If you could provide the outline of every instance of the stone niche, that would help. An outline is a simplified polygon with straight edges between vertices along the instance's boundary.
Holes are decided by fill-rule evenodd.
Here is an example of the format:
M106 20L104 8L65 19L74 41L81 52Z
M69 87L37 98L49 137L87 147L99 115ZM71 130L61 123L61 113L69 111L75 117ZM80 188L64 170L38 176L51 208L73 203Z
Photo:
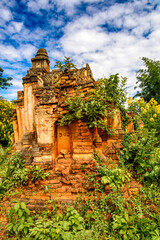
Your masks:
M97 129L90 130L85 119L74 121L68 126L63 126L57 125L61 115L66 113L66 107L64 94L66 93L72 97L76 92L76 88L80 86L84 95L95 87L95 81L93 78L91 70L87 63L85 67L64 72L57 70L50 71L50 62L47 53L45 49L39 49L35 57L31 59L32 63L32 67L28 70L26 75L23 79L23 84L24 90L18 92L18 97L15 102L16 108L13 113L14 141L14 149L21 152L26 160L26 165L38 165L51 172L48 183L55 194L58 193L59 198L66 198L63 196L67 193L68 199L73 199L75 193L85 191L84 171L82 171L82 164L86 171L90 171L95 166L94 153L94 149L98 150L105 163L109 158L116 162L118 161L119 150L121 147L121 143L124 133L121 127L121 120L120 111L117 111L113 118L109 120L111 126L116 130L116 134L110 135Z

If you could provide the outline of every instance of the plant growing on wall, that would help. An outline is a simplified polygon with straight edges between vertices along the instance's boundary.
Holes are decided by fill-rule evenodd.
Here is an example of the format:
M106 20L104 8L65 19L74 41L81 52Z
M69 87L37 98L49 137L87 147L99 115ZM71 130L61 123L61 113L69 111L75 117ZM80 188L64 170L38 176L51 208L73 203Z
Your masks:
M57 68L62 72L63 72L67 70L69 70L75 68L76 68L76 66L73 62L73 59L69 58L71 57L66 57L65 55L63 62L65 63L63 63L60 61L56 61L56 64L53 66Z
M89 128L96 127L98 127L109 132L109 128L107 125L107 118L106 118L108 110L109 107L107 103L105 103L103 96L98 93L98 91L95 91L91 93L90 92L85 100L81 91L81 89L77 89L76 95L71 98L66 95L66 101L68 112L67 114L63 115L59 122L60 126L67 125L68 125L75 120L78 119L86 118L88 123Z
M89 92L84 96L81 88L77 88L76 94L72 97L68 97L67 94L65 95L66 101L65 101L68 112L67 114L63 115L60 121L60 125L68 125L76 119L86 118L88 123L89 128L97 127L103 129L109 133L113 132L111 128L107 125L107 117L112 117L116 113L113 107L123 107L126 100L125 90L125 86L126 78L119 78L118 74L114 75L111 75L109 78L99 79L93 91Z
M2 151L0 151L0 172L1 176L3 179L3 181L0 181L0 199L4 197L4 195L8 193L9 194L12 192L13 188L28 184L29 179L33 182L47 178L49 176L49 172L44 173L44 169L38 166L33 165L29 168L26 168L24 159L22 157L19 153L16 153L8 157L5 155L10 151L6 149L6 151L3 151L3 154L1 153Z

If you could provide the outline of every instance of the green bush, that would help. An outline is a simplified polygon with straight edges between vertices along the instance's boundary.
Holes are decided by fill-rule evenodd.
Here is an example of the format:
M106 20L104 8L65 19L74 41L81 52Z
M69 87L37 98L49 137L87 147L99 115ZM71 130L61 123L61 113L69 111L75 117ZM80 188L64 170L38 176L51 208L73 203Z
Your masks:
M8 234L9 236L16 235L17 238L18 236L18 239L21 239L21 237L26 236L29 232L30 227L33 227L33 221L30 215L30 211L29 210L26 206L26 203L17 201L15 205L9 209L7 216L9 220L9 222L7 225Z
M117 190L121 187L122 187L125 182L129 182L130 180L131 175L127 170L127 169L123 167L123 168L116 165L109 165L109 163L107 168L106 165L104 165L101 157L97 151L95 151L94 154L95 159L97 163L97 168L96 172L89 175L88 181L90 181L96 185L101 187L101 190L103 190L105 185L109 185L113 190ZM101 184L97 184L99 183L99 180L96 179L100 179Z
M29 170L29 171L31 175L31 181L41 180L44 179L49 176L49 172L45 173L44 174L44 169L38 166L34 165L32 165Z
M160 148L158 138L156 137L156 133L154 130L150 131L149 132L147 128L145 128L140 131L136 132L135 132L131 134L128 142L123 143L124 147L122 151L121 152L120 163L124 166L131 168L133 169L131 170L136 170L137 175L142 179L140 180L148 180L146 179L153 181L159 181L160 173Z
M4 99L0 97L0 110L1 108L0 115L0 144L3 146L11 145L12 143L13 132L12 115L12 111L14 108L14 104L11 102Z
M106 78L98 80L94 90L87 93L86 98L84 98L81 88L78 88L76 94L72 98L65 95L66 99L65 104L66 102L66 106L68 113L62 116L61 120L59 121L60 125L68 125L76 119L80 119L84 118L87 119L88 124L89 128L97 127L102 129L110 133L115 132L107 124L107 117L113 117L116 112L113 108L113 106L123 108L126 100L125 91L125 86L126 78L119 78L118 74L114 75L110 75L109 79Z
M33 218L33 216L30 216L30 212L25 203L17 201L15 205L8 211L8 215L9 222L7 225L8 235L11 236L15 236L19 239L25 239L32 240L30 239L47 240L53 239L60 240L65 240L74 239L76 233L80 231L84 230L84 228L83 224L84 220L77 211L72 207L67 209L63 216L62 214L55 215L54 214L52 218L48 219L47 216L43 216L43 217L39 215L37 217Z
M39 167L40 166L34 166L34 165L29 168L26 168L24 159L20 153L15 153L10 156L6 157L4 161L4 155L1 155L2 160L3 160L1 165L0 166L0 171L2 174L2 181L0 181L0 195L1 199L4 195L5 194L10 194L13 188L24 185L26 185L28 184L28 180L31 179L31 181L41 180L44 179L49 176L49 173L44 173L44 169Z

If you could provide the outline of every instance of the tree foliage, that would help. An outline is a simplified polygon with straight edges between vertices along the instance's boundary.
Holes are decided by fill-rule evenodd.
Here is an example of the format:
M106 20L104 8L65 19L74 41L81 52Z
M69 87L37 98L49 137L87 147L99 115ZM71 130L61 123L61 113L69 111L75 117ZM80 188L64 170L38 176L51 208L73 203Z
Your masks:
M128 141L124 142L123 145L124 147L121 153L121 161L126 165L131 166L137 171L137 175L144 181L159 182L160 176L160 118L160 105L153 97L147 104L142 97L140 100L135 99L134 101L131 97L128 100L129 109L128 107L129 112L133 112L135 115L133 120L136 124L136 128L134 133L130 134Z
M98 84L99 82L99 87L102 95L105 97L106 101L113 102L118 108L122 108L127 99L126 96L127 95L126 88L126 84L127 78L123 77L120 77L118 73L114 75L110 75L109 78L102 78L97 80Z
M13 103L2 98L0 98L0 130L0 143L2 146L6 146L12 142L13 129L12 118L12 110L14 109L14 105Z
M63 115L60 121L60 125L68 125L76 119L86 118L88 123L89 128L98 127L102 129L107 131L108 133L112 131L107 124L107 116L112 116L116 113L113 109L113 105L116 107L121 108L126 100L126 95L125 88L126 78L120 78L118 74L114 74L116 75L112 75L108 78L99 79L93 91L87 93L86 97L83 96L83 92L81 89L77 89L77 94L72 97L68 97L67 94L65 95L66 99L66 105L68 112L67 114ZM111 107L111 103L113 103L112 106Z
M12 86L12 83L8 82L12 80L12 78L10 77L6 77L8 78L3 77L3 71L4 71L0 66L0 89L7 89L11 84Z
M139 84L135 89L139 87L141 88L141 91L137 91L137 93L135 96L135 97L140 96L138 97L143 97L146 102L149 102L150 99L153 98L160 103L160 61L157 61L153 60L143 57L142 59L144 63L145 68L144 69L140 69L137 73L137 82L135 83Z
M71 57L66 57L65 55L63 62L64 60L64 63L61 63L61 61L56 61L56 65L55 63L54 67L57 67L60 71L65 72L63 71L69 70L73 68L76 68L76 66L77 65L73 64L73 59L69 58Z

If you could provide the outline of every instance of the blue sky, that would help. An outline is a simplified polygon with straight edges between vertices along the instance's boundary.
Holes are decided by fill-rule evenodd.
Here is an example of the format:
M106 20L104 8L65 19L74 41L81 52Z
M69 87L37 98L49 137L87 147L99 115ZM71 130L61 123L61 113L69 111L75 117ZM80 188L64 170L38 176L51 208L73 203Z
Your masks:
M160 59L160 0L132 0L128 1L122 0L8 0L0 0L0 65L4 70L4 74L13 78L13 86L6 91L1 91L0 94L9 100L16 99L17 91L22 90L22 77L25 76L26 72L31 66L31 58L34 57L39 48L46 48L51 62L51 69L54 68L55 60L63 60L64 56L70 56L78 67L82 67L82 63L89 63L95 79L103 77L107 77L111 74L119 73L121 76L129 78L127 83L129 95L133 96L135 92L134 88L136 80L136 71L141 68L143 64L140 58L145 57L153 59Z

